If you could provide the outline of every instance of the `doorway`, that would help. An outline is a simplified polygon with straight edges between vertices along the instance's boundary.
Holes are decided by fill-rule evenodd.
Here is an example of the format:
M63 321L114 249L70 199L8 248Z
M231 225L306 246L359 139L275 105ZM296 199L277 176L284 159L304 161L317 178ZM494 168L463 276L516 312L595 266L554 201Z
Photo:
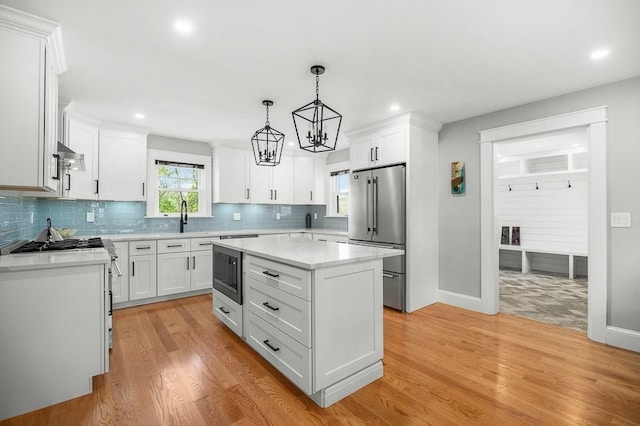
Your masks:
M587 325L587 334L590 339L601 342L606 342L606 317L608 274L607 256L608 250L607 226L606 163L606 106L591 109L480 131L481 172L481 303L483 312L494 314L499 311L499 300L498 277L500 231L495 211L494 179L496 171L494 167L495 154L494 145L498 142L576 128L585 128L589 147L587 158L590 177L587 184L588 202L588 268L589 284Z
M500 234L499 249L499 311L581 331L587 332L587 296L588 216L588 143L586 127L578 127L494 143L494 161L495 179L494 183L495 213Z

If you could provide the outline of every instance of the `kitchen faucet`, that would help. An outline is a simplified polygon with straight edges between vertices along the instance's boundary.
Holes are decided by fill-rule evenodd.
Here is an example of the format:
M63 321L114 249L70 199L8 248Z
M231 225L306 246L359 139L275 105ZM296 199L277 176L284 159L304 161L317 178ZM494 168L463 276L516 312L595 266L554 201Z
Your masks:
M184 233L184 227L187 223L188 216L187 215L187 203L184 199L181 203L180 212L180 224L179 231L180 233Z

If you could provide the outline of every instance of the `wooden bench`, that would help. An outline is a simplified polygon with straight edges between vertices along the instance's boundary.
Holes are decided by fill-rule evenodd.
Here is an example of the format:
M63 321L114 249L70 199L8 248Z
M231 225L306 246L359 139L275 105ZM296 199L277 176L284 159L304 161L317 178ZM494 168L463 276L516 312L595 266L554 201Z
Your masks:
M574 280L574 256L587 257L587 253L540 249L534 248L529 248L524 246L504 245L500 245L498 249L502 250L519 251L522 253L522 264L521 269L522 273L529 273L531 270L531 264L529 254L534 253L566 255L569 257L569 278Z

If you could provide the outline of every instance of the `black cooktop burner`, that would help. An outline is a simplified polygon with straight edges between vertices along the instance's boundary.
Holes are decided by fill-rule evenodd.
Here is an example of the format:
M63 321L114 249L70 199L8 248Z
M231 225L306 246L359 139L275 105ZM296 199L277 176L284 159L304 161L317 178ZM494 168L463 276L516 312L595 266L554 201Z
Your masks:
M27 243L11 251L10 254L22 253L46 251L57 250L86 249L84 248L102 248L104 245L101 238L91 238L87 239L67 239L60 241L48 243L33 241Z

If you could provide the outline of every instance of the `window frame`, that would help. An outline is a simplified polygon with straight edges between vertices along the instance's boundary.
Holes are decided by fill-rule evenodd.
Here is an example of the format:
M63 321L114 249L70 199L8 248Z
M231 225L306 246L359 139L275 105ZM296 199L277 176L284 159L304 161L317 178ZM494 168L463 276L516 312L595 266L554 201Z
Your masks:
M341 193L338 192L337 177L336 173L342 172L346 172L347 176L351 174L349 162L340 162L338 163L328 164L327 170L328 174L329 197L327 207L326 217L348 218L349 214L348 208L346 214L340 214L336 211L338 207L337 202L337 196ZM346 192L350 194L350 191Z
M147 179L148 185L146 217L161 218L174 218L179 217L179 213L159 213L159 179L156 161L161 161L186 164L196 164L204 166L198 185L199 201L199 213L189 212L189 217L211 217L212 163L212 157L202 155L151 149L147 149Z

